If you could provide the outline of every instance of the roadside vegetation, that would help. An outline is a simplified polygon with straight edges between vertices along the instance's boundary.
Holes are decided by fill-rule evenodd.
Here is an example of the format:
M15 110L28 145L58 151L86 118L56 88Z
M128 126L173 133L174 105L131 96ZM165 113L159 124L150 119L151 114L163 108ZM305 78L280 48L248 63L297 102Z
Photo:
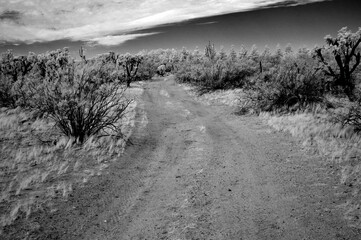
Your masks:
M236 114L259 114L261 118L276 130L289 132L302 140L304 148L319 155L329 163L340 176L340 183L348 190L344 190L346 201L344 205L345 219L355 227L361 228L361 212L359 202L361 198L361 71L360 63L361 45L361 27L357 32L353 32L346 28L341 28L335 38L329 35L325 37L325 46L309 49L293 49L289 44L284 50L279 47L273 52L267 46L260 52L255 45L249 50L243 46L237 51L233 48L227 53L221 48L217 51L213 44L209 43L202 54L197 50L192 52L184 50L180 53L180 60L177 67L176 77L179 82L191 84L197 91L200 98L212 104L217 97L220 101L234 106L235 101L229 101L226 96L238 94Z
M3 53L0 60L0 177L0 209L1 213L0 222L2 227L0 233L10 238L18 230L17 226L21 225L24 232L22 236L36 234L40 227L33 219L39 211L56 212L52 205L54 199L66 200L74 187L83 185L91 176L100 174L107 167L109 162L119 157L123 150L134 126L136 99L140 93L135 86L129 90L129 83L134 81L137 71L142 60L140 56L127 54L116 56L113 52L93 59L87 59L82 47L79 52L81 60L76 62L70 55L67 48L38 55L31 53L27 56L16 56L10 51Z
M341 183L353 187L345 208L345 217L356 226L361 228L361 213L359 205L361 182L361 70L360 63L361 41L361 28L355 33L343 27L335 37L325 36L325 46L312 49L294 49L290 46L271 51L267 46L260 52L255 45L248 49L243 45L237 50L233 47L227 52L221 47L218 51L210 41L201 52L197 47L194 51L169 49L142 51L136 55L109 53L88 60L82 47L79 51L80 61L74 61L67 48L38 55L30 52L27 56L15 56L10 50L0 55L0 190L0 205L2 233L11 237L14 224L23 224L24 235L30 236L41 230L35 221L27 221L39 211L56 211L52 206L52 199L66 199L74 187L85 183L91 176L99 174L107 167L108 162L121 154L134 125L136 98L140 93L130 90L137 88L136 81L148 80L157 75L173 74L178 82L186 84L196 89L199 96L221 96L226 103L236 103L224 96L228 94L237 99L237 114L258 114L269 124L279 131L287 131L303 140L305 145L339 167L341 174Z

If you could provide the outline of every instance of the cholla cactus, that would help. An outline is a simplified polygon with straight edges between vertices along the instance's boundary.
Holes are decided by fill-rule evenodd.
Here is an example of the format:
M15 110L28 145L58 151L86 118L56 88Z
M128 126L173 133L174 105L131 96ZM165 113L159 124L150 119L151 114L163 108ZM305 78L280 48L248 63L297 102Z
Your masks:
M0 73L10 76L11 76L13 82L16 82L20 76L24 76L33 68L34 60L25 56L14 56L13 51L9 50L5 53L4 53L0 59Z
M338 35L335 39L328 34L325 38L327 45L325 48L315 48L315 57L318 59L325 74L334 78L334 85L343 87L345 93L352 101L353 97L353 91L355 88L355 81L352 76L354 72L359 65L361 60L361 55L360 51L359 46L361 42L361 26L356 33L353 33L345 27L338 31ZM323 55L322 50L330 51L332 53L337 64L338 69L332 68Z
M118 63L117 62L117 60L118 56L113 52L109 52L109 54L106 58L106 62L112 62L114 64Z
M125 74L126 74L127 87L130 87L130 83L135 79L138 69L140 63L142 62L143 58L142 56L136 55L134 56L128 53L120 57L120 61L122 66L123 66Z

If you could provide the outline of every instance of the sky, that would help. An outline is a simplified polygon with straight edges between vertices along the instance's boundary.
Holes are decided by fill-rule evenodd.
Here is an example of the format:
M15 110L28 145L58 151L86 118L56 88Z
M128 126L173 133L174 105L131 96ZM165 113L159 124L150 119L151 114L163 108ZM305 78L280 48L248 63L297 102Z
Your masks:
M283 48L289 43L295 48L304 47L311 48L317 45L322 45L324 36L328 34L335 36L340 28L346 26L355 32L361 25L361 0L199 0L195 1L187 0L139 0L135 1L127 0L0 0L0 53L12 48L17 55L25 55L29 52L41 53L65 47L69 47L72 54L76 55L80 46L84 46L88 57L111 51L122 53L128 52L135 53L145 49L171 48L180 49L184 47L190 50L197 48L202 49L210 40L217 47L223 46L227 50L233 45L237 50L242 44L249 48L255 43L260 50L266 45L272 49L279 43Z

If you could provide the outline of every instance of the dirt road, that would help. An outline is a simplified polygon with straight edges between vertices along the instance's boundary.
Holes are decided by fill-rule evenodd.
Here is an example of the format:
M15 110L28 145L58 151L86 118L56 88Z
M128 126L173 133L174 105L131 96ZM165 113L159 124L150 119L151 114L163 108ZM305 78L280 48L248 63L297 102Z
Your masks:
M238 239L360 239L358 231L347 226L339 207L343 200L339 195L341 188L336 188L338 178L333 175L332 167L315 158L309 157L300 150L300 145L289 136L273 132L255 117L232 115L232 109L222 106L207 106L197 102L170 78L150 81L144 85L145 89L137 116L137 127L123 157L111 165L103 175L94 178L83 188L74 189L74 193L67 202L60 204L56 213L40 220L42 227L40 238L57 239Z

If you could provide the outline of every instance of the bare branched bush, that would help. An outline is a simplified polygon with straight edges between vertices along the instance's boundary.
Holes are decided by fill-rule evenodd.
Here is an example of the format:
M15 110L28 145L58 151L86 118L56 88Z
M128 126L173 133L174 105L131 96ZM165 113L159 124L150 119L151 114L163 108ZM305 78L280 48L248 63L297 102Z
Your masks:
M127 108L131 101L124 98L124 88L109 73L108 75L102 70L102 66L99 67L93 67L89 69L86 68L79 72L67 78L63 78L59 82L56 78L51 81L46 81L37 89L40 93L36 102L36 108L42 113L47 115L55 121L57 126L63 134L76 139L79 143L83 143L88 137L93 136L101 132L108 134L107 130L112 130L119 133L119 127L117 123L123 116Z

